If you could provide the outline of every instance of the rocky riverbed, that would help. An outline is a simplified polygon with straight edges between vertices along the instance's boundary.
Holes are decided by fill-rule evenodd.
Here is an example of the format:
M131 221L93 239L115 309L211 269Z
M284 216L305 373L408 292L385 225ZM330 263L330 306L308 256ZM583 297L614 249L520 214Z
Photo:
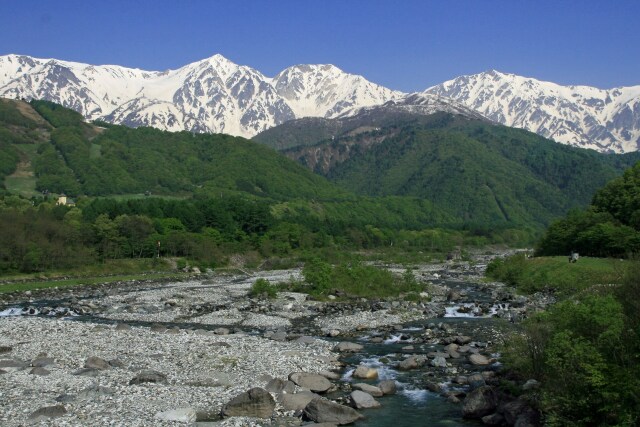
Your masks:
M460 416L468 396L491 385L498 365L493 344L500 340L505 322L476 324L472 320L498 316L513 322L551 302L546 296L518 297L501 284L479 282L487 259L480 256L472 263L448 263L419 266L413 271L425 287L425 302L352 300L320 302L308 300L305 294L281 292L276 300L252 299L246 296L251 285L259 277L275 282L300 279L300 270L261 272L250 275L203 275L179 283L143 282L108 284L82 288L2 295L0 305L0 426L44 425L55 426L112 425L142 426L171 425L296 425L312 421L339 424L366 418L356 423L372 425L371 411L385 411L385 399L398 405L397 398L383 397L394 393L413 400L430 392ZM496 407L481 416L505 417ZM386 266L392 270L403 271L402 267Z

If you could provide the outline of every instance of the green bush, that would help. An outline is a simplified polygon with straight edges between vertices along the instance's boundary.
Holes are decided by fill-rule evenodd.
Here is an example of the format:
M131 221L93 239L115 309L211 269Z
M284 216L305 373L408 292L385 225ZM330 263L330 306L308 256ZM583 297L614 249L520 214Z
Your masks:
M260 297L273 298L277 297L278 290L278 286L272 284L267 280L263 278L258 278L253 284L250 290L249 295L252 297Z

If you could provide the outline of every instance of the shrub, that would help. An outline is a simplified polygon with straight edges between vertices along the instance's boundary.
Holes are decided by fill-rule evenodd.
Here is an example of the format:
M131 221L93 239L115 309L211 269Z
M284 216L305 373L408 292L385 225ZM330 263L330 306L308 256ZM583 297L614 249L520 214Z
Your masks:
M258 278L253 284L250 290L249 295L252 297L257 297L276 298L278 291L278 287L267 280L262 278Z

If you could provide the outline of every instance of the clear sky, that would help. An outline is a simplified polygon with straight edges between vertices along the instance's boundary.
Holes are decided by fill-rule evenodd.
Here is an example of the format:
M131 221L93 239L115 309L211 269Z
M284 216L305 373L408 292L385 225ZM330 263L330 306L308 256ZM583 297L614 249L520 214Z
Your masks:
M331 63L350 73L360 74L374 82L401 91L417 91L460 75L476 73L492 69L564 84L582 84L605 88L640 84L640 0L501 0L396 1L356 0L283 0L261 1L227 0L0 0L0 55L12 53L96 64L114 64L150 70L173 69L218 53L239 64L250 66L271 77L288 66L305 63Z

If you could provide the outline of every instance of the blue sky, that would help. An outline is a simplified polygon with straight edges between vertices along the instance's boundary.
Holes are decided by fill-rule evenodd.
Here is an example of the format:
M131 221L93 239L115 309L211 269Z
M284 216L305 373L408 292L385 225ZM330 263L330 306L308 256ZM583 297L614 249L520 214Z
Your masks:
M121 0L0 0L0 55L13 53L97 64L114 64L151 70L172 69L219 53L237 63L250 66L270 77L288 66L304 63L331 63L350 73L361 74L371 81L398 90L417 91L458 76L494 69L564 84L582 84L605 88L640 84L640 1L614 0L551 1L543 0L394 1L356 0L291 1Z

